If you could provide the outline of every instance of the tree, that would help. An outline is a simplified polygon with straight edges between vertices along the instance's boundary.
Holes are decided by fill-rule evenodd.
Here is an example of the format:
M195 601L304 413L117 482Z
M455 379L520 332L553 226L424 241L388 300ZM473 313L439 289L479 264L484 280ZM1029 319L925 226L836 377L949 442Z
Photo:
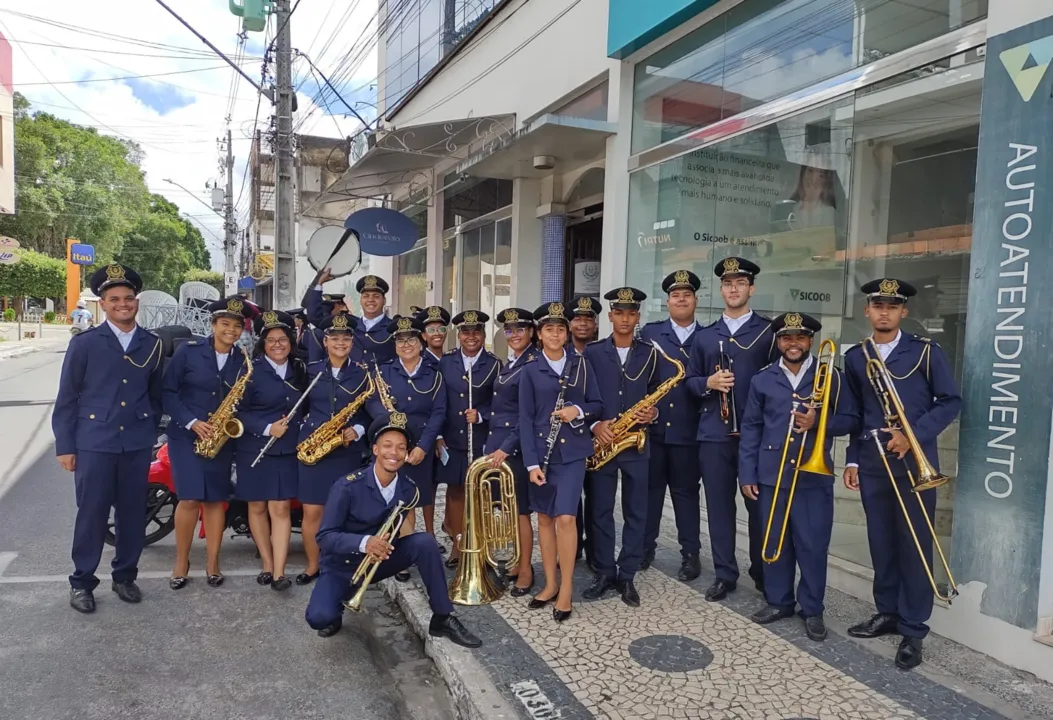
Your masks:
M23 297L46 297L55 298L65 295L66 275L66 266L64 261L28 249L20 249L13 251L22 258L18 263L7 265L0 265L0 296L11 296L17 298L16 307L21 309Z
M192 282L194 281L206 283L216 288L222 295L224 291L224 277L222 273L209 270L195 269L188 270L184 277L184 282Z

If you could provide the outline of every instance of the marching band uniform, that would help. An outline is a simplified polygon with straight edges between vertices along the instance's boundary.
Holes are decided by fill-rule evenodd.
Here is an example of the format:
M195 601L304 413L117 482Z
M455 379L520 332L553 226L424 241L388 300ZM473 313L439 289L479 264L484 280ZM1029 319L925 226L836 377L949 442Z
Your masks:
M631 449L622 452L601 468L589 473L586 480L592 502L592 523L589 529L594 536L594 563L597 573L596 581L583 594L588 599L598 599L609 589L616 588L621 592L623 601L632 606L639 606L639 597L633 582L644 556L644 538L647 516L648 474L650 443L646 443L641 453ZM615 347L613 336L591 343L586 349L585 356L595 373L603 407L599 420L612 421L629 410L649 393L656 390L659 376L656 370L658 354L654 347L635 341L627 348ZM628 287L608 292L604 297L611 302L611 309L638 310L646 295L637 289ZM621 550L615 565L615 529L614 508L620 472L622 510L624 521Z
M589 487L586 482L583 497L579 502L577 515L578 549L579 560L583 553L589 568L595 571L593 560L595 556L592 527L593 519L593 507ZM601 308L600 300L591 296L583 295L575 297L571 313L572 318L585 317L596 319ZM573 338L569 338L567 346L568 352L572 354L583 355L584 349L579 351Z
M867 522L867 531L874 571L873 593L878 614L848 631L855 637L875 637L893 632L904 636L895 662L906 669L921 663L922 641L929 629L926 623L931 614L933 593L885 468L869 432L887 427L882 407L866 376L866 362L861 345L850 348L845 357L847 384L861 412L861 433L852 436L846 454L846 465L859 467L859 487ZM899 331L890 343L877 346L904 406L906 416L928 461L938 469L937 436L952 423L961 408L961 397L951 367L942 349L929 339ZM927 527L918 502L913 501L907 467L917 479L917 465L909 452L902 461L889 455L889 463L915 529ZM917 292L905 282L887 278L866 283L861 289L870 302L901 304ZM916 535L931 568L932 559L932 535L920 530ZM933 488L919 493L931 519L935 517L936 492ZM888 433L879 433L883 447L889 441Z
M238 410L238 417L244 425L244 433L237 443L235 454L237 477L235 496L239 499L250 502L282 500L296 498L298 478L296 418L288 417L289 431L275 441L256 466L251 467L260 452L269 441L271 425L289 414L306 388L306 371L304 365L290 356L282 366L275 365L263 352L261 344L258 356L253 359L253 372ZM292 318L284 312L267 311L255 321L256 331L262 345L264 333L278 327L292 337Z
M324 335L321 327L325 319L335 314L347 314L353 319L348 310L344 294L340 293L323 294L321 284L307 290L304 299L304 311L312 327L304 326L297 344L303 343L307 351L306 362L313 362L327 358L327 352L324 345ZM353 348L351 358L356 361L360 359L361 351L355 352L357 342Z
M305 415L299 432L298 443L304 441L323 425L357 399L368 388L367 371L362 365L347 359L342 367L333 367L328 358L307 364L308 385L317 375L322 375L311 389L304 403ZM344 427L353 427L359 438L349 445L340 445L313 465L299 464L297 497L303 504L324 505L334 480L349 467L361 467L367 456L365 426L370 423L364 404ZM328 336L338 333L353 333L347 316L340 315L324 319L321 330Z
M81 613L95 611L93 591L99 582L95 574L100 562L111 506L115 512L116 554L112 564L112 588L124 602L139 602L142 596L135 582L145 534L147 482L152 448L157 437L156 428L161 416L163 350L161 339L138 325L126 334L108 320L71 338L64 360L52 420L57 456L73 455L77 510L72 547L73 573L70 577L70 605ZM132 270L116 263L94 272L90 283L93 294L102 295L108 287L125 286L137 294L142 288L142 279Z
M198 421L208 423L212 415L219 407L245 367L245 354L236 344L225 354L216 353L213 337L205 340L192 340L182 344L173 355L164 375L164 409L170 420L167 432L169 457L177 496L181 499L205 502L226 502L232 494L232 468L236 441L229 438L214 459L195 454L196 435L191 428ZM208 308L213 318L228 317L244 320L251 312L240 298L233 297L212 303Z
M720 393L707 388L707 377L713 374L718 366L721 342L732 363L735 381L731 394L740 417L747 404L750 380L759 370L774 361L777 355L769 320L750 310L745 316L732 320L725 316L695 333L690 352L690 367L686 381L688 390L700 399L701 415L698 422L699 462L706 499L707 517L716 581L705 593L709 601L721 600L736 587L739 571L735 555L736 533L736 498L739 493L738 473L739 437L731 434L731 424L720 417ZM762 562L760 555L762 536L756 501L744 497L748 516L750 567L750 574L759 589L763 587ZM756 264L741 258L726 258L715 266L715 275L720 278L746 277L752 280L761 270Z
M425 341L422 356L425 360L438 363L442 358L442 350L437 354L431 349L429 341L432 332L440 332L445 342L447 328L452 320L450 314L444 307L432 305L415 312L413 316L421 323L425 330Z
M808 355L795 376L782 358L763 369L752 379L747 404L741 421L739 480L741 487L757 487L761 522L773 517L771 534L764 552L767 557L775 556L778 546L778 531L784 518L797 458L810 458L815 445L820 410L816 408L816 426L804 434L790 433L788 449L783 447L795 401L799 412L806 412L805 402L811 397L819 361L814 355ZM781 553L776 561L764 566L766 607L753 615L754 621L764 625L793 615L798 603L808 637L818 641L827 637L823 617L828 555L834 512L833 476L800 472L794 492ZM828 467L834 468L831 452L834 437L851 433L857 421L853 395L845 388L841 371L835 368L826 385L830 405L823 454ZM776 337L785 334L813 335L821 330L821 324L809 315L788 312L774 319L772 325ZM797 565L802 573L795 597L794 584ZM776 487L781 474L782 481L776 495ZM787 460L780 466L783 451Z
M392 333L388 328L393 320L384 313L372 319L367 319L364 315L355 319L355 347L368 358L379 364L395 359L396 355ZM381 278L373 275L368 275L359 279L356 285L356 290L360 295L366 292L379 292L384 295L389 292L389 284ZM357 358L355 351L351 357Z
M641 569L647 569L655 555L667 484L672 502L683 564L677 576L683 581L692 581L700 575L700 477L698 445L696 435L700 410L698 400L682 382L672 389L659 403L660 418L650 429L650 460L648 480L647 525L645 536L645 557ZM668 318L644 325L640 336L646 343L657 342L668 355L688 366L691 342L701 327L696 321L685 329ZM689 289L697 293L701 285L700 278L690 271L680 270L667 276L662 283L662 290L668 294L679 289ZM659 362L659 384L675 376L676 369L670 362Z
M309 324L310 322L304 309L302 308L295 308L287 311L294 320L294 325L296 320L300 320L300 324L295 327L295 342L294 347L295 357L305 363L309 362L309 354L307 342L308 336L312 330Z
M399 468L393 480L385 486L376 478L378 460L335 481L327 500L318 539L322 551L321 572L305 613L307 623L323 637L335 635L342 626L342 602L351 598L357 586L351 584L355 572L364 558L369 538L379 532L398 502L416 505L418 489L413 480ZM426 533L415 534L387 539L395 547L390 556L379 564L372 579L375 583L416 566L426 589L433 614L429 628L430 636L446 636L458 645L477 648L482 643L454 617L438 544L434 537ZM415 433L407 426L411 423L403 412L395 412L378 417L370 427L370 440L375 444L383 434L393 430L405 436L407 448L414 445Z

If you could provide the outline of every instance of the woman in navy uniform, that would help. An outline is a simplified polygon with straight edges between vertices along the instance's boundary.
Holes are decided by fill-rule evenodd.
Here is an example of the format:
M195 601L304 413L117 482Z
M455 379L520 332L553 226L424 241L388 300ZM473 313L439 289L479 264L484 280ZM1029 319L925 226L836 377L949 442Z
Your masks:
M464 484L469 462L481 456L489 429L489 419L494 383L500 369L500 363L496 357L484 349L484 328L490 318L485 312L468 310L453 318L453 325L457 328L459 347L444 354L439 365L447 395L446 416L442 432L437 441L436 451L440 458L444 448L448 452L447 461L436 466L436 484L447 484L444 524L444 529L455 541L446 567L455 567L459 558L459 549L456 540L462 531L464 504ZM471 374L471 387L469 390L469 367ZM468 441L469 433L472 437L471 447Z
M879 437L889 454L888 459L928 564L932 568L932 539L918 503L914 500L907 469L917 478L917 468L904 433L898 430L888 431L881 405L867 378L865 358L861 346L853 346L845 355L846 380L862 415L859 434L854 434L846 452L845 486L861 492L874 571L873 591L877 615L847 630L853 637L870 638L893 633L903 635L895 660L897 666L909 670L922 662L922 645L933 604L933 592L887 472L870 433L879 430ZM937 436L952 423L961 408L961 398L951 367L942 349L928 338L901 332L900 325L907 316L907 301L917 293L907 282L885 277L861 286L868 299L865 313L873 328L873 340L891 375L908 420L928 461L939 470ZM936 489L929 489L919 493L930 518L935 518Z
M70 604L77 612L90 613L95 610L94 590L99 581L95 574L101 559L110 511L114 509L116 552L112 565L112 589L124 602L139 603L142 595L135 582L145 534L146 516L146 492L151 455L161 415L163 349L161 339L135 323L142 280L132 269L114 263L93 273L90 283L93 293L100 297L107 321L72 338L64 359L52 419L57 459L64 470L74 473L77 507L72 547L74 571L70 578Z
M367 409L371 417L376 418L395 410L408 415L410 427L418 439L409 456L407 472L421 490L418 506L423 508L426 531L434 537L434 488L433 481L436 441L446 415L446 394L442 377L436 363L425 362L421 356L423 345L423 328L418 320L407 317L398 317L387 326L398 357L379 366L380 377L387 386L392 408L384 407L379 386L376 393L367 401ZM403 526L403 533L412 533L415 525L415 510ZM400 573L397 577L401 580L408 578L408 574Z
M423 357L427 360L437 362L441 360L443 353L451 317L448 311L440 306L430 306L415 314L416 318L421 321L424 327L426 350Z
M322 425L358 398L368 388L367 369L363 365L354 363L349 359L353 346L353 330L347 315L337 315L323 319L321 326L328 357L307 365L309 380L320 374L318 382L314 384L304 404L305 416L299 432L299 441L303 442ZM310 584L319 574L319 550L316 540L316 534L320 525L325 502L333 482L350 468L359 468L366 460L365 426L369 424L369 417L363 405L342 430L344 445L335 449L313 465L299 464L297 496L303 506L302 538L308 566L295 580L298 585Z
M300 341L306 347L307 355L306 361L313 362L326 359L327 354L321 325L328 318L339 315L350 315L344 293L323 293L323 284L333 278L328 267L318 273L303 299L303 311L311 327L304 326Z
M688 391L684 382L672 389L659 403L661 418L650 429L650 460L647 528L645 534L645 553L641 569L646 570L654 559L667 486L671 497L682 561L677 578L685 583L694 580L701 574L700 549L700 477L698 445L696 438L699 413L699 400ZM666 354L689 366L689 352L695 333L702 328L695 319L697 294L702 282L692 271L678 269L663 280L662 289L667 295L668 318L646 324L640 335L646 342L658 342ZM659 364L660 382L672 379L676 369L667 361Z
M235 454L237 470L236 498L248 502L250 529L260 555L262 570L256 581L262 585L270 584L273 590L284 591L292 585L285 574L291 531L290 502L298 493L298 462L296 456L298 418L289 415L307 386L307 373L303 363L291 357L294 336L292 317L281 311L266 311L257 319L255 329L259 338L253 354L253 373L238 413L245 429ZM254 463L272 436L277 439L253 468Z
M454 616L438 545L434 537L425 533L403 535L398 538L377 535L399 502L412 506L418 499L418 487L404 471L408 450L414 445L415 435L405 414L397 411L377 418L369 428L374 459L369 465L338 479L332 486L318 538L322 549L321 576L312 593L305 615L306 622L325 639L341 631L343 602L349 600L359 587L351 583L355 572L367 555L381 560L371 581L375 583L416 566L426 589L433 614L429 624L429 636L446 637L456 644L470 648L479 647L482 643Z
M208 308L211 313L212 336L205 340L193 340L183 344L176 350L165 373L164 407L171 420L168 429L168 449L176 493L179 499L175 514L176 558L169 584L174 591L185 587L189 581L190 551L199 517L203 516L207 558L206 573L209 578L220 578L220 552L226 517L225 504L232 492L232 467L236 440L228 439L215 458L202 457L195 452L195 442L211 439L221 429L209 424L210 418L224 400L245 366L245 355L236 344L240 338L245 320L252 312L239 296L213 302Z
M519 516L518 524L521 553L518 567L507 575L514 585L510 592L513 597L523 596L532 589L534 582L531 560L533 544L533 530L530 517L531 511L529 496L529 475L523 462L520 446L519 407L519 386L523 368L537 359L537 351L534 346L535 332L532 312L519 308L509 308L499 313L495 320L503 325L505 337L513 356L501 369L494 385L489 422L490 430L483 450L493 468L505 461L513 471L516 497Z
M523 458L530 477L530 507L538 514L539 542L546 582L544 587L530 602L530 608L539 609L554 601L553 616L558 623L568 619L572 612L573 572L577 547L576 513L585 479L585 460L593 453L593 442L587 426L601 417L603 406L593 372L587 360L566 350L569 322L562 303L547 303L534 312L541 340L541 350L536 361L525 365L519 381L519 417ZM557 434L550 447L548 443L552 422L558 418ZM557 563L564 570L557 585ZM562 408L557 408L557 400L562 400Z
M808 638L822 642L827 634L823 617L828 553L834 514L833 476L802 472L798 476L780 554L779 540L798 456L808 460L815 446L819 410L810 404L819 360L810 354L814 335L822 329L819 321L803 313L787 313L774 318L772 325L781 359L759 372L751 381L749 397L741 422L739 474L744 495L759 502L760 519L767 527L768 517L773 517L768 545L763 548L765 557L779 556L764 568L766 605L750 617L760 625L793 617L798 604ZM834 437L851 434L858 420L851 393L844 386L842 373L835 368L826 381L826 400L829 406L823 455L828 468L833 468L832 449ZM787 449L784 445L791 416L794 426ZM795 595L794 582L798 565L802 576ZM785 450L785 463L779 466Z
M769 320L752 311L748 304L755 291L755 278L761 270L757 265L743 258L729 257L715 265L714 273L720 280L720 292L725 304L724 314L716 322L695 333L690 352L690 364L686 380L687 389L700 400L701 414L698 422L699 462L706 499L708 526L716 579L706 591L705 596L708 601L720 601L737 588L739 569L735 556L737 497L740 493L738 479L739 436L733 431L746 406L750 380L760 370L778 357ZM750 567L749 574L758 589L763 590L762 560L760 554L762 535L756 500L744 498L748 519ZM732 371L717 370L722 347L732 364ZM732 411L726 419L721 415L721 397L725 396Z

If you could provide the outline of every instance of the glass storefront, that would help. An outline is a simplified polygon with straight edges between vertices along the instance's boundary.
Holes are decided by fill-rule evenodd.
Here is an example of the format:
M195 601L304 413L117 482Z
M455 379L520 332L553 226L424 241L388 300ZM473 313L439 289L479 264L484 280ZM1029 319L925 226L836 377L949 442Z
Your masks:
M413 219L418 228L418 239L413 248L400 256L397 261L398 285L397 308L402 312L408 312L411 306L425 307L426 303L427 271L427 205L413 205L401 211Z
M834 339L841 353L870 333L858 287L866 281L887 275L903 279L919 288L904 329L939 341L961 381L981 84L975 73L960 71L974 55L950 58L934 72L913 73L631 174L626 282L647 292L643 321L656 320L665 314L661 280L674 269L690 268L702 278L697 319L704 324L716 321L724 307L712 269L721 258L732 255L750 258L763 268L751 306L766 316L796 309L817 316L823 324L822 337ZM835 528L830 552L861 564L871 564L859 494L848 491L835 482ZM941 488L935 523L945 550L949 552L954 485ZM957 422L938 439L942 471L957 473ZM838 477L843 467L845 439L835 445Z

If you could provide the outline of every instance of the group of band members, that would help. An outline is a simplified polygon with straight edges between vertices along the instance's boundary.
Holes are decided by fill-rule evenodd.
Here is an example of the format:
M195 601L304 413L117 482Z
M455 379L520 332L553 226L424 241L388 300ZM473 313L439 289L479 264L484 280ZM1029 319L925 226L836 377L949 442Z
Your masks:
M230 466L238 468L234 496L246 501L262 565L258 583L286 590L290 500L297 497L304 506L303 535L308 564L294 582L306 586L321 576L308 610L308 622L326 637L340 630L340 602L351 596L349 575L364 553L382 561L379 574L404 580L416 565L432 599L434 633L471 646L479 641L450 615L434 522L435 485L447 484L446 534L461 535L464 478L473 458L514 469L522 547L533 547L530 513L536 513L545 584L530 601L530 608L552 606L556 622L571 617L572 567L583 551L595 578L582 596L596 600L615 589L628 606L641 604L634 577L654 561L666 486L671 496L682 560L678 578L688 583L701 576L699 481L705 493L714 578L704 597L718 602L737 588L736 505L740 493L747 509L751 577L767 602L752 618L763 625L801 612L809 638L824 639L823 605L833 514L832 476L800 472L780 553L765 532L769 517L781 519L789 499L786 478L815 442L819 415L811 397L818 363L812 349L820 321L796 311L768 320L749 308L760 267L745 258L726 258L714 268L725 306L720 319L705 328L695 321L699 277L682 269L663 279L668 317L639 328L642 291L626 286L606 293L612 334L594 342L601 303L590 296L497 314L511 353L503 363L485 349L486 313L471 309L452 317L438 305L392 319L383 313L388 284L373 275L357 281L363 317L351 316L343 296L323 295L324 270L305 298L301 315L270 311L257 319L258 343L247 360L236 345L247 309L236 296L212 304L212 336L180 346L162 377L162 344L134 321L141 281L131 269L114 264L94 274L91 285L107 310L107 322L73 339L66 358L53 422L60 464L76 474L78 507L70 604L84 613L94 609L95 576L111 506L117 510L113 590L126 602L141 599L135 579L143 532L142 499L156 419L168 413L171 463L180 503L176 513L177 554L170 587L180 589L188 584L190 547L198 516L204 518L208 585L219 586L223 503L232 494ZM875 616L848 631L855 636L903 635L895 663L908 669L920 663L934 593L902 513L907 512L916 528L926 528L919 503L899 504L893 485L911 495L908 469L917 472L905 434L887 425L882 405L869 383L863 351L857 346L845 353L845 369L831 372L824 458L830 468L833 438L849 435L844 484L862 495L874 568ZM936 437L956 418L961 402L948 361L936 343L900 331L914 287L887 277L863 285L875 346L890 373L927 460L938 467ZM687 365L686 380L632 415L632 427L649 433L643 451L625 450L604 466L585 469L596 445L611 443L611 425L678 372L670 357ZM374 384L375 391L342 430L342 446L315 464L297 462L297 445ZM245 431L210 458L194 449L219 431L207 421L234 385L246 380L237 415ZM423 512L426 533L415 534L412 510L398 539L373 537L395 497L412 493ZM536 581L527 551L516 568L507 568L515 598L531 593ZM622 547L615 557L615 496L622 493ZM923 554L932 562L932 535L919 531ZM935 490L918 493L931 517L935 508ZM457 332L457 348L443 352L451 325ZM458 565L456 542L445 566Z

